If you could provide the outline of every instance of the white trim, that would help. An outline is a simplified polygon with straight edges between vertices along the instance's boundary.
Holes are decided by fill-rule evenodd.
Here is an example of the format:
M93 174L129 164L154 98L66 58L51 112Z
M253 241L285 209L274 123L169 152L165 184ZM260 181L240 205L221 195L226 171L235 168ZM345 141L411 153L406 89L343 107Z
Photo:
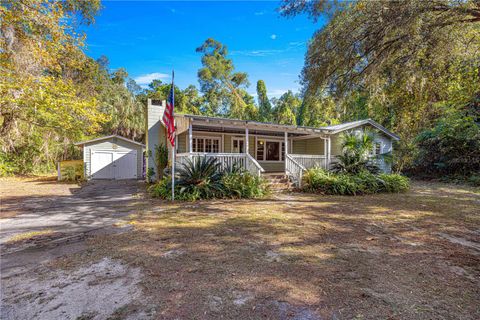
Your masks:
M281 154L282 148L281 144L285 142L280 139L268 139L262 138L260 137L259 139L257 138L255 145L255 158L258 162L262 161L263 162L279 163L283 162ZM279 143L279 160L266 160L266 153L267 149L266 148L266 143L269 142ZM257 150L258 140L262 140L263 141L265 142L264 147L264 149L263 160L257 159Z
M245 137L240 137L232 136L230 141L231 141L231 145L230 152L233 153L241 153L239 152L234 152L234 145L233 147L234 141L242 141L244 143L243 147L244 145L244 150L246 150L245 143Z
M145 147L145 145L141 143L135 141L118 135L108 135L110 136L106 136L89 140L75 143L73 144L78 146L83 145L90 143L106 140L113 138L117 138L131 143Z
M193 146L193 139L204 139L204 143L203 145L205 151L206 147L205 140L206 139L218 140L219 144L219 152L208 152L204 151L202 152L196 151L194 152L193 150L189 153L212 153L216 154L224 152L223 151L223 147L221 144L221 140L222 142L221 136L193 136L192 141L192 147L195 148L197 147L195 146ZM212 147L213 149L213 144Z

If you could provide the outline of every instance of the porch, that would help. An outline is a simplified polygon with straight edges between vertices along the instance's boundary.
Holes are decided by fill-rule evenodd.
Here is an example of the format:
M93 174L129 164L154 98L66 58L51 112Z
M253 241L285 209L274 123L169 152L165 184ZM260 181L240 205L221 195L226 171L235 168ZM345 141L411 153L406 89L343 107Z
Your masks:
M331 154L331 138L320 129L263 123L248 121L185 115L177 120L177 148L176 162L180 164L185 163L186 159L198 160L202 157L215 157L223 169L235 165L241 167L255 175L272 172L282 173L290 177L295 184L300 185L304 170L314 167L329 168L334 158Z

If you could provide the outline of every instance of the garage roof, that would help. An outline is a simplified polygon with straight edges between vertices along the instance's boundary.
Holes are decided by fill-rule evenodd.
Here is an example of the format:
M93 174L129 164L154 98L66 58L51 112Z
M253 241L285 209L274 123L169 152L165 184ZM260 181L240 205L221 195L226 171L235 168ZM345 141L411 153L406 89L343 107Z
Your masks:
M123 140L140 146L145 147L145 145L136 141L117 135L108 135L110 136L106 136L93 139L85 141L74 143L74 145L81 146L86 144L89 143L106 140L113 138L115 138Z

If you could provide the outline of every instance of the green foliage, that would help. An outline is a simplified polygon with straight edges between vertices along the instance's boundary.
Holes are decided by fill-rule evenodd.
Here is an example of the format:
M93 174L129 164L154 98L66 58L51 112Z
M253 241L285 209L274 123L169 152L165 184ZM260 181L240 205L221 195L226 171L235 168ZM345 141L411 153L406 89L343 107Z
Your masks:
M336 157L339 160L332 165L332 171L340 173L357 174L365 170L374 173L380 172L378 166L371 162L370 154L373 148L374 139L374 135L366 130L360 133L349 132L342 134L342 146L343 154Z
M380 173L379 178L384 181L384 187L383 191L393 193L404 192L408 190L410 186L410 183L408 178L399 174L381 174Z
M247 73L236 72L232 60L228 58L228 50L225 45L209 37L201 46L196 49L197 52L202 54L201 62L203 67L198 72L198 76L201 89L208 104L208 110L205 112L210 115L226 115L233 118L244 119L248 119L251 114L248 110L255 106L246 102L245 95L249 96L244 89L249 85Z
M415 160L415 171L434 176L462 176L466 177L480 173L480 110L476 110L472 109L462 113L457 112L447 115L439 121L433 129L426 130L419 135L417 139L419 150Z
M155 163L157 170L158 174L158 178L159 180L163 178L163 171L168 165L168 149L166 145L162 143L162 144L159 145L155 145Z
M301 100L298 94L294 94L290 90L285 93L278 99L273 99L275 107L273 111L273 116L274 122L281 124L293 125L297 124L297 114L300 110L301 104Z
M445 113L445 106L454 111L460 111L480 93L478 63L480 56L480 13L478 2L474 0L460 1L453 0L431 1L416 0L402 1L379 0L335 1L314 0L310 1L283 0L281 14L289 16L306 13L315 20L325 14L329 17L328 23L315 33L309 44L302 76L304 101L296 123L307 125L316 125L324 123L349 121L371 118L402 137L395 147L396 155L394 166L398 171L411 169L417 151L416 138L418 134L435 126ZM458 153L462 152L460 143Z
M366 171L361 171L355 174L341 173L330 172L320 168L308 169L304 176L304 185L303 190L307 192L317 192L332 195L357 195L372 194L384 192L403 192L409 190L409 181L406 177L396 174L384 174L376 175Z
M69 146L71 142L98 131L103 123L108 120L108 116L101 112L96 94L91 71L94 69L94 64L82 50L84 35L74 29L75 21L90 23L100 6L99 0L88 1L70 0L66 1L30 0L21 1L7 0L0 4L1 25L0 50L0 125L1 167L3 172L30 173L42 170L54 170L56 161L76 155Z
M223 175L222 179L222 183L224 187L224 196L234 198L259 198L263 197L269 193L268 186L261 177L254 176L247 172L231 172Z
M268 192L268 188L263 179L254 176L235 166L222 171L216 159L204 157L196 162L188 160L185 164L179 168L175 181L175 200L181 200L192 201L216 198L255 198L265 196ZM165 199L171 199L171 177L165 177L157 183L149 188L150 193L155 197L159 197Z
M213 158L202 157L198 161L194 161L187 159L185 164L179 167L175 181L176 188L178 188L178 195L179 199L192 201L202 199L221 198L224 192L223 185L221 181L222 177L219 163Z
M155 170L151 167L147 169L146 176L146 181L149 183L151 183L153 180L154 175L155 177Z
M269 99L267 94L267 90L265 82L262 80L258 80L257 83L257 88L256 88L259 107L259 115L258 120L261 121L266 122L270 122L272 119L272 106Z

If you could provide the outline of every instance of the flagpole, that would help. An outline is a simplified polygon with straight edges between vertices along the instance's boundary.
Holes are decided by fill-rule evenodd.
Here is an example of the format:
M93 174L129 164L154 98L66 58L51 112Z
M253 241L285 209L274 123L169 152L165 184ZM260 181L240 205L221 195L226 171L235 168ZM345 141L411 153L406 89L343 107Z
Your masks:
M176 150L177 139L176 136L176 131L174 113L174 98L175 100L174 93L174 70L172 70L172 115L174 130L175 135L173 148L172 151L172 158L173 156L172 163L172 201L176 200L175 199L175 170Z

